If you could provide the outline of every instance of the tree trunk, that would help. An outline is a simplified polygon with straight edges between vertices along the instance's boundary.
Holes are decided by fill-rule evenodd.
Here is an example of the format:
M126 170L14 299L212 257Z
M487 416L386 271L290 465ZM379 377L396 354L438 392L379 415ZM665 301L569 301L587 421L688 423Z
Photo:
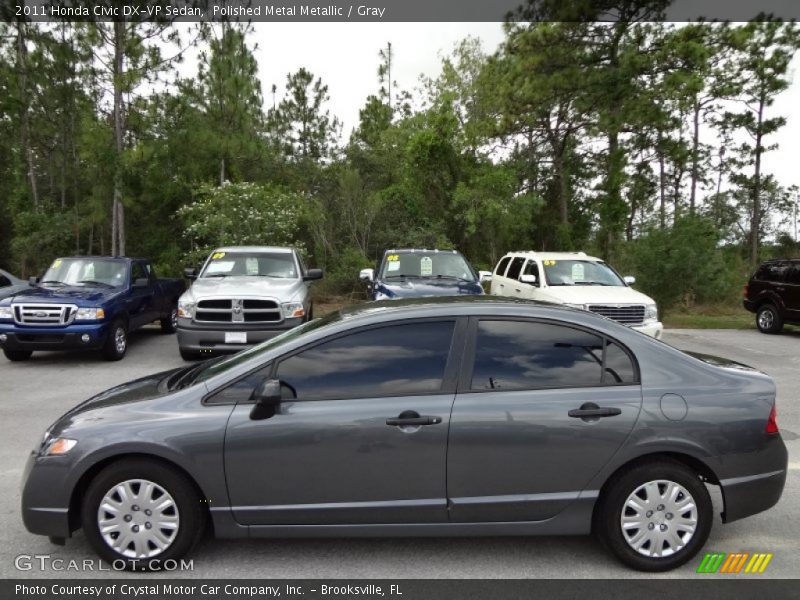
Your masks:
M17 28L17 57L18 63L21 127L21 146L26 172L26 177L30 186L31 196L34 206L38 206L39 202L33 155L30 140L30 100L28 92L27 47L25 33L26 24L19 22Z
M695 98L693 118L693 137L691 159L692 163L691 170L691 181L690 200L689 204L690 214L694 214L695 210L697 182L699 175L699 146L700 124L700 104Z
M114 102L113 113L115 140L115 160L112 218L112 256L125 256L125 242L124 209L122 203L122 158L124 138L123 119L123 87L124 65L125 22L116 22L113 24L114 30L114 63L113 67L114 81Z
M757 119L754 178L753 187L753 205L751 222L750 257L751 266L754 267L758 265L759 251L759 238L761 218L761 206L760 191L761 185L760 176L763 132L762 131L763 115L766 99L766 94L762 91L759 101L759 106Z

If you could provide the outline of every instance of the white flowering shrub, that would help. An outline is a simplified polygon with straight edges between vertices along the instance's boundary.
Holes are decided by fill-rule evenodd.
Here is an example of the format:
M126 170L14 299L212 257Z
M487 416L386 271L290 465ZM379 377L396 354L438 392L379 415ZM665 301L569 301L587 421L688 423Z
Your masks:
M191 249L187 257L191 264L203 261L213 248L221 246L253 245L270 246L293 246L304 252L303 244L297 239L300 217L305 199L303 195L273 184L239 183L229 183L221 187L203 185L196 193L196 198L192 203L182 206L177 212L177 216L184 226L183 235L190 241Z

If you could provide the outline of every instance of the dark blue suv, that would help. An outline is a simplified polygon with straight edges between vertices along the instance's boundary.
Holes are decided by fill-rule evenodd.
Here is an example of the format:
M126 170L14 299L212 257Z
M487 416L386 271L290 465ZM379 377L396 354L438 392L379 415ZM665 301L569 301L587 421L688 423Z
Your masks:
M369 283L369 295L371 300L378 300L433 296L479 295L485 293L480 282L491 277L489 271L477 274L461 253L454 250L398 249L386 251L376 270L364 268L360 273L360 279Z

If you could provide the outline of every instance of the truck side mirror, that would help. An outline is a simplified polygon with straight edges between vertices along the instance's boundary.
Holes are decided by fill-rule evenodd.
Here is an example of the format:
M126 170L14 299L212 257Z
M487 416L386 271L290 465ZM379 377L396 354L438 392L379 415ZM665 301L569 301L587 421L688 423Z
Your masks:
M370 282L374 281L374 269L370 268L366 268L361 270L359 274L359 279L363 281Z
M185 268L183 274L185 278L192 281L197 279L197 269L195 268Z
M482 284L482 282L487 282L492 280L492 272L490 271L479 271L479 280Z
M628 275L623 278L624 282L628 285L632 285L636 282L636 278L633 276Z
M305 281L318 280L323 278L323 270L315 268L313 269L308 269L303 277L304 282Z
M279 380L275 379L265 379L256 387L251 397L255 402L250 414L250 420L262 420L274 416L276 409L281 403L281 389Z
M524 274L520 276L519 281L522 283L524 283L532 285L536 284L537 280L537 279L536 275L530 274Z

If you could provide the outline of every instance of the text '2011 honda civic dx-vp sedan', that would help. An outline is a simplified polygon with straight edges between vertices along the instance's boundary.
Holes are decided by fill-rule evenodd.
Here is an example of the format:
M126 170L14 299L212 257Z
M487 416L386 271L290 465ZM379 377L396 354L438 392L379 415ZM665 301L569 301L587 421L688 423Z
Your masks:
M737 363L704 356L691 356L615 322L586 311L510 299L469 297L370 303L311 321L239 354L129 382L86 401L57 420L31 455L25 471L22 510L26 528L60 542L80 526L102 559L138 569L186 554L200 537L209 518L217 537L527 535L596 533L619 559L634 568L653 571L671 569L689 560L705 543L714 518L706 483L721 486L724 503L723 521L730 522L771 508L780 498L786 477L787 453L775 420L775 386L768 376Z

